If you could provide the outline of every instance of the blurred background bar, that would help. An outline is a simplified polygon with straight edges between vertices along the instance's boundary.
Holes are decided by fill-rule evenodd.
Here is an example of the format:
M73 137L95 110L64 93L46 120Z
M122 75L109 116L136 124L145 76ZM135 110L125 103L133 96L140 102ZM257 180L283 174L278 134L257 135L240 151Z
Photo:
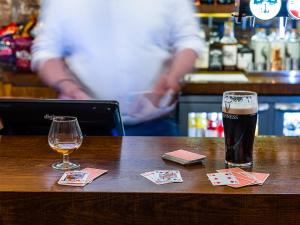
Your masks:
M233 0L194 0L195 14L201 28L199 35L205 40L203 53L196 62L194 72L186 76L178 107L178 117L181 129L181 135L196 136L223 136L223 129L221 117L221 97L224 90L237 89L256 91L259 96L260 105L257 135L275 135L298 136L300 132L300 40L299 36L300 26L298 21L287 17L286 7L280 11L279 16L267 21L256 19L255 21L251 15L241 16L240 12L249 13L249 1L239 1L239 4ZM54 90L44 85L30 68L31 53L30 49L37 30L40 0L0 0L0 97L7 97L56 98L57 94ZM282 4L287 4L284 0Z

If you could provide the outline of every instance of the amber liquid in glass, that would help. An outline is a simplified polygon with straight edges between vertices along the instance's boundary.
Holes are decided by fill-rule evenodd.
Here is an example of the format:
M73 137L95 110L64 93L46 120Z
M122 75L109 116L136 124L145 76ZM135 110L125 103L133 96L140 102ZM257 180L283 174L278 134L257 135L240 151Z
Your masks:
M55 151L59 153L64 155L68 155L72 153L79 148L79 145L75 143L58 143L60 144L52 145L51 144L51 148Z

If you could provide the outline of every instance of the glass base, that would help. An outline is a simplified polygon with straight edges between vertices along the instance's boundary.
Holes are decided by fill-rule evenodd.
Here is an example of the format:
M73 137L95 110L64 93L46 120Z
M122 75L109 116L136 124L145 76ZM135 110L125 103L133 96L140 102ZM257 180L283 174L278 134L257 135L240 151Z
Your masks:
M59 170L70 170L79 168L81 166L78 164L73 163L69 162L68 163L60 162L56 162L58 163L53 163L52 166L52 168Z
M247 168L252 167L253 163L254 162L242 163L235 163L229 162L225 160L225 164L229 167L240 167Z

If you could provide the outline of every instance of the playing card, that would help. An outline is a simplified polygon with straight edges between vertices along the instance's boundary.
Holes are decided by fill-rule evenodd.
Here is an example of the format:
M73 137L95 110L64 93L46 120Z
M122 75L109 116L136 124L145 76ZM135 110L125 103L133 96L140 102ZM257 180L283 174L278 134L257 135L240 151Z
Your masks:
M147 172L140 174L143 176L153 182L157 184L177 183L182 182L183 182L180 172L177 170L156 170L154 171Z
M106 170L91 168L86 168L82 170L81 171L89 173L89 175L87 179L87 183L91 183L93 180L102 175L106 173L108 171Z
M256 184L256 181L252 178L243 173L247 172L241 169L242 168L234 167L236 168L221 169L216 171L221 172L230 172L235 176L239 183L240 184L229 184L228 186L235 188L239 188L247 186L254 185Z
M147 179L155 183L157 183L155 181L157 178L156 179L157 175L155 171L150 171L148 172L142 173L141 175Z
M235 184L229 185L227 185L234 188L238 188L253 185L259 184L257 185L262 185L268 177L270 175L266 173L264 173L248 172L241 169L237 167L238 168L232 168L217 170L219 172L230 172L236 177L239 182L239 184Z
M239 183L237 184L228 184L227 186L234 188L239 188L247 186L255 185L256 184L254 180L251 180L244 177L246 176L243 176L237 173L233 173L236 178L237 179Z
M157 178L156 182L159 183L178 183L183 182L180 172L177 170L158 170L156 171L157 175L156 179Z
M260 185L264 185L263 184L269 176L270 174L265 173L249 172L245 172L241 173L244 174L251 178L255 180L256 184Z
M235 184L239 184L238 180L235 177L231 172L224 172L219 173L211 173L207 174L208 177L211 182L214 186L224 185Z
M166 153L164 154L171 156L183 159L189 161L195 160L199 160L205 158L206 156L195 153L188 151L180 149L181 150L178 150Z
M171 178L168 176L164 176L164 174L162 173L157 172L159 171L152 171L142 174L141 175L153 182L157 184L164 184L171 183L173 182Z
M82 171L68 171L64 173L58 182L58 184L65 185L83 186L84 186L86 182L89 175L89 173Z
M162 156L163 159L165 159L177 162L181 164L189 164L199 162L203 160L206 156L195 153L181 149L180 150L172 151L173 152L168 152L163 155Z
M217 172L233 172L238 173L247 172L238 167L233 167L235 168L230 168L217 170Z

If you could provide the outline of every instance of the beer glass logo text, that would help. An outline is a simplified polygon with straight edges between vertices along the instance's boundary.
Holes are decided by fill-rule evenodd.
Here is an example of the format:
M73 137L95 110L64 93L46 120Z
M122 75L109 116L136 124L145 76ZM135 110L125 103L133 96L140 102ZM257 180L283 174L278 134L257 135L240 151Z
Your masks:
M235 120L236 120L240 119L238 117L238 115L229 114L223 113L223 118Z

